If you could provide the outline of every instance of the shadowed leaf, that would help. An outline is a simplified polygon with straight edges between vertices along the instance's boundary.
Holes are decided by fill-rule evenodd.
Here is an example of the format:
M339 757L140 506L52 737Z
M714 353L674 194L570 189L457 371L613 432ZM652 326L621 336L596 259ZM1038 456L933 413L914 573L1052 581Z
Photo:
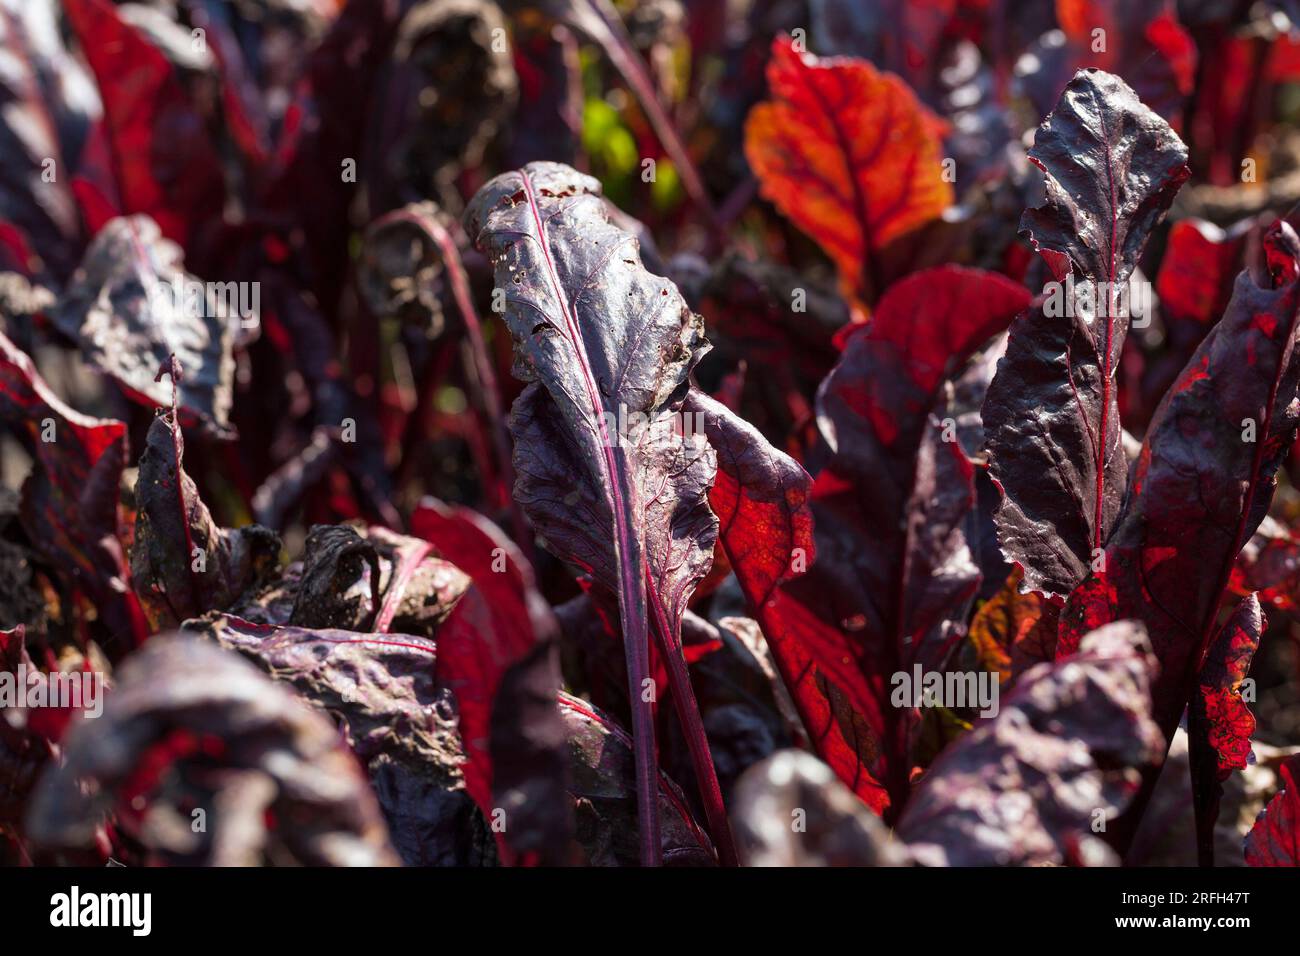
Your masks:
M1054 659L1060 608L1035 592L1024 593L1020 591L1021 572L1015 570L1002 588L979 608L970 624L969 637L981 666L998 674L1004 686L1011 684L1027 669L1033 665Z
M406 865L463 865L481 862L472 836L476 829L486 830L486 823L474 820L473 804L466 792L460 767L464 757L456 726L454 705L447 690L438 687L435 678L435 646L423 638L401 634L361 634L351 631L260 626L223 615L200 628L223 646L241 652L278 681L285 681L316 707L339 721L348 744L366 768L396 847Z
M1112 620L1136 616L1145 623L1162 667L1153 687L1154 716L1169 741L1196 686L1198 669L1215 635L1217 615L1238 554L1257 528L1272 498L1278 466L1294 438L1300 414L1296 401L1300 370L1294 348L1300 305L1300 283L1293 281L1275 288L1261 287L1245 272L1239 276L1226 314L1208 335L1158 409L1133 469L1133 492L1105 551L1103 572L1089 577L1073 592L1062 614L1057 657L1073 653L1083 632Z
M36 371L31 359L0 333L0 422L12 431L38 462L23 488L21 516L28 536L50 563L91 596L120 649L143 641L149 632L147 622L131 586L131 577L122 543L128 536L118 509L119 487L128 454L125 423L81 415L60 401Z
M412 530L468 574L473 584L439 634L439 683L454 692L459 712L458 722L467 758L464 771L468 791L489 819L497 809L505 812L506 829L497 836L507 862L562 864L571 861L572 820L569 805L560 798L566 786L565 732L555 702L560 683L556 643L558 625L551 610L536 588L532 569L518 548L490 521L470 509L425 498L412 517Z
M907 792L913 719L910 713L887 705L889 676L919 663L930 670L941 664L960 634L952 625L963 620L980 578L966 536L974 502L972 466L962 451L954 428L947 428L946 382L960 373L971 355L1006 326L1029 299L1026 291L1000 276L952 266L919 272L890 287L867 326L852 329L839 363L819 390L818 415L830 460L813 485L811 504L816 523L816 561L805 575L779 587L755 610L816 748L850 787L876 809L900 805Z

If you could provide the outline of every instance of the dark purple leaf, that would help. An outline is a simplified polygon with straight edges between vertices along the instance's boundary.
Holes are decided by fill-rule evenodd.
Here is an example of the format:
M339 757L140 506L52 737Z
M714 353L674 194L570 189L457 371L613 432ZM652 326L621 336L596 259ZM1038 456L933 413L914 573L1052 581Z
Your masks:
M317 426L305 447L270 474L257 489L250 502L254 517L258 523L275 530L282 529L290 511L308 490L323 480L339 459L338 430Z
M1047 202L1025 212L1020 227L1049 266L1054 285L1012 327L1006 351L982 410L992 476L1005 493L996 518L1004 554L1024 567L1024 587L1064 596L1085 576L1110 535L1123 501L1128 466L1122 448L1116 374L1133 304L1129 282L1148 237L1188 175L1186 148L1165 122L1141 104L1123 80L1097 70L1078 72L1039 131L1029 157L1046 172Z
M1211 330L1156 412L1133 470L1133 491L1104 554L1104 571L1088 578L1075 590L1062 613L1058 657L1074 652L1082 633L1114 619L1138 618L1146 625L1162 669L1153 686L1154 716L1169 741L1197 685L1197 672L1216 632L1219 611L1237 556L1266 514L1276 482L1276 471L1293 440L1300 415L1296 401L1300 367L1294 351L1300 312L1300 282L1264 288L1243 272L1225 316Z
M585 864L601 866L633 866L642 858L638 833L643 840L644 831L638 822L645 818L640 809L633 742L629 735L588 703L561 692L559 699L560 711L568 730L577 839L585 851ZM661 820L659 854L667 866L713 866L717 862L712 844L691 815L681 792L665 773L655 771L657 816Z
M434 683L437 657L433 643L415 637L260 627L226 616L209 626L212 637L248 656L279 680L286 680L316 705L341 719L348 742L367 767L397 845L407 863L484 863L482 848L468 841L466 834L492 819L491 809L472 823L463 774L464 749L455 735L456 701L441 679ZM528 700L517 713L523 717L542 705L559 714L561 747L567 763L568 795L528 789L502 803L507 836L513 841L516 824L526 828L521 814L576 814L584 862L600 865L637 864L636 809L631 742L624 732L588 704L564 694L550 697L548 706L513 677L529 667L505 675L504 700ZM660 773L658 799L664 823L662 852L668 863L714 865L713 847L690 815L680 791ZM539 798L544 806L523 808L518 801ZM541 657L550 652L543 642L534 649ZM532 739L548 749L553 741Z
M693 589L708 571L717 524L705 498L717 465L708 443L675 430L690 370L707 348L700 317L692 314L671 282L648 273L640 263L635 237L609 224L597 181L558 164L538 163L496 178L480 191L465 214L469 232L493 261L498 287L505 292L505 319L516 345L515 375L530 383L511 411L511 429L515 438L516 498L551 550L591 574L599 586L617 597L625 647L641 795L644 863L654 863L658 841L650 787L654 750L648 690L650 628L664 644L671 669L680 660L680 619ZM689 682L674 681L674 698L690 712ZM706 798L706 804L719 811L721 802ZM710 825L726 827L713 812Z
M289 623L303 628L341 628L353 631L365 631L375 624L381 604L381 572L378 552L374 544L351 527L336 525L316 525L310 530L305 544L303 566Z
M756 622L748 618L724 617L715 625L688 611L683 620L683 645L690 663L689 672L724 800L730 806L736 781L746 769L779 749L794 746L806 736ZM665 733L661 748L661 762L673 777L684 782L692 779L693 770L683 736L672 726Z

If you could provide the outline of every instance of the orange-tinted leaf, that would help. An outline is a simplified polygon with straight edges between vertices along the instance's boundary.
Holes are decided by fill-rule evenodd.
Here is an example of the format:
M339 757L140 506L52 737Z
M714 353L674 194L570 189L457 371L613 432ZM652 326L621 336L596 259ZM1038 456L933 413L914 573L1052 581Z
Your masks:
M888 243L936 218L953 200L952 186L941 176L941 125L897 76L880 72L866 61L849 58L822 59L797 51L788 36L775 39L767 76L773 100L755 105L746 122L745 151L750 165L761 183L762 195L821 245L837 266L845 296L858 300L871 300L881 291L875 256Z
M1020 593L1019 586L1024 575L1016 568L1001 589L980 607L971 623L969 637L981 665L987 670L998 673L1002 684L1015 680L1022 672L1035 664L1054 660L1059 611L1057 606L1037 592Z

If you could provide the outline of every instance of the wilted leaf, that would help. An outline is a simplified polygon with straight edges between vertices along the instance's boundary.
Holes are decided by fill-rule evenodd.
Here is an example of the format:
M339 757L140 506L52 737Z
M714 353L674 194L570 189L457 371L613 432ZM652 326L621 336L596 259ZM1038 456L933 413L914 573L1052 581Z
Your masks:
M297 586L292 615L287 623L304 628L340 628L361 632L374 624L379 612L381 597L381 572L378 553L374 544L351 527L338 525L315 525L309 532L305 546L302 572Z
M144 846L151 863L358 865L390 865L398 862L373 793L333 725L239 657L194 637L154 637L118 670L118 682L100 717L75 723L66 741L66 762L41 778L27 817L27 831L38 845L77 847L90 840L103 814L109 813ZM195 809L204 811L205 828L194 827Z
M465 837L483 822L469 823L472 813L461 795L464 752L455 735L456 704L441 678L434 682L438 654L431 642L403 635L361 635L350 632L261 627L226 616L204 626L215 639L253 659L278 680L286 680L319 707L341 719L348 742L367 767L399 849L408 863L483 863L482 850ZM551 698L553 711L559 714L568 793L560 793L561 804L532 808L528 812L566 815L576 808L579 823L577 837L589 863L600 865L635 865L637 861L633 760L628 735L589 705L563 693ZM659 774L659 803L664 822L662 852L667 863L713 865L712 845L690 816L681 793L665 774ZM524 809L513 803L503 806L508 833ZM527 796L550 802L555 795L534 791ZM517 687L501 691L517 696Z
M1046 174L1047 202L1025 212L1020 226L1047 263L1053 278L1045 297L1012 325L1007 349L986 397L983 413L992 476L1005 495L996 516L1003 553L1024 567L1024 587L1064 596L1087 574L1113 529L1124 496L1128 465L1123 453L1115 377L1134 302L1130 280L1147 239L1188 174L1186 148L1164 121L1147 109L1121 79L1094 69L1078 72L1037 134L1029 156Z
M137 509L135 534L131 557L134 586L150 616L155 629L169 627L212 610L225 610L247 590L262 583L278 570L281 541L274 532L257 525L232 530L218 527L183 467L184 439L173 409L160 412L151 424L138 470L135 499Z
M427 542L415 537L397 534L380 527L367 529L367 537L380 557L382 601L374 628L381 633L392 631L430 636L438 635L440 626L452 612L470 584L466 574L456 565L437 557Z
M224 647L241 652L277 680L286 682L307 700L339 722L349 746L367 770L396 848L407 865L467 865L481 862L482 851L471 837L477 828L486 835L487 823L477 820L462 778L463 749L456 730L456 709L449 692L435 681L436 652L433 643L419 637L255 625L224 615L201 627Z
M1035 592L1022 593L1020 589L1021 571L1015 570L996 594L980 606L970 623L969 636L979 662L983 668L997 673L1004 687L1011 684L1030 666L1054 659L1059 617L1059 607Z
M365 528L342 525L314 525L308 533L301 561L289 565L278 577L249 592L227 610L253 623L383 633L390 631L433 637L471 583L468 577L454 565L435 556L429 542L376 527Z

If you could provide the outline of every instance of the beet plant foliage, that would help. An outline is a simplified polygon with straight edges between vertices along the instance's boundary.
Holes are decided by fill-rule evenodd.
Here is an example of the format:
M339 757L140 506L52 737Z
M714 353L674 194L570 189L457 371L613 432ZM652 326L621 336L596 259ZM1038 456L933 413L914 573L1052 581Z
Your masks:
M974 866L1300 863L1300 485L1300 141L1295 132L1300 50L1283 4L846 2L347 0L289 3L0 0L0 144L0 860L9 865Z

